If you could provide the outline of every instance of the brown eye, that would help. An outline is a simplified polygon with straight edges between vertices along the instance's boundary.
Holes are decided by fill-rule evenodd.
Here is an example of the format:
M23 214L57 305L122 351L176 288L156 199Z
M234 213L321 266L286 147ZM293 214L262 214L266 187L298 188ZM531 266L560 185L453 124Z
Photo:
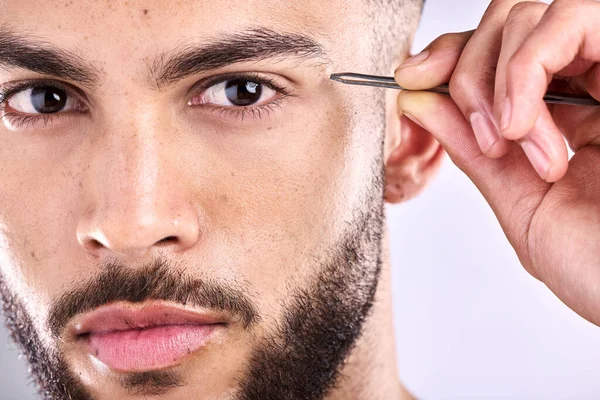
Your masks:
M53 113L61 111L65 107L67 100L67 94L61 89L45 86L43 87L33 88L31 92L31 102L35 110L40 113Z
M189 105L208 104L230 108L241 107L245 107L263 104L268 102L277 96L278 92L268 86L264 83L246 79L241 78L237 79L232 79L220 82L208 88L200 95L190 101Z
M41 86L27 89L26 89L11 96L7 102L8 106L18 112L26 114L42 114L57 113L74 106L74 99L70 97L65 91L59 88L50 86Z
M262 84L245 80L233 80L231 81L227 81L225 87L225 93L227 98L233 105L240 106L246 106L254 104L260 100L262 93Z

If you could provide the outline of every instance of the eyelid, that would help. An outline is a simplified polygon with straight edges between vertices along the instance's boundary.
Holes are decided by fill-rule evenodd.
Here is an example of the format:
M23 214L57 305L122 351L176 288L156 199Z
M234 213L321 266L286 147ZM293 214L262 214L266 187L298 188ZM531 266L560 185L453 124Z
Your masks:
M213 76L202 79L193 84L187 92L188 96L191 92L199 90L205 90L217 84L233 79L255 81L261 83L285 96L291 95L291 92L286 88L279 84L273 79L260 73L252 72L232 72Z
M69 84L64 83L60 81L49 79L34 79L22 82L11 82L0 85L0 104L5 105L12 96L25 90L45 86L55 87L64 91L70 96L75 95L77 101L81 101L89 105L89 102L83 90Z
M75 112L84 113L91 108L88 98L83 90L71 84L49 78L41 78L0 84L0 119L9 118L15 121L22 121L14 124L20 127L26 124L34 125L42 120L44 128L53 121L71 115L72 111L66 111L48 114L34 114L28 115L7 111L6 105L12 96L23 91L43 86L49 86L61 89L69 96L75 97L75 101L82 103ZM272 101L260 105L243 107L212 107L221 114L228 113L237 117L241 115L242 121L246 114L256 115L260 118L262 113L270 113L276 108L282 108L282 100L288 97L295 97L291 90L263 73L251 72L232 72L211 76L197 81L187 92L188 94L195 89L201 88L205 90L216 84L234 79L254 81L262 84L277 92L280 96Z
M11 96L24 90L46 85L56 87L63 90L70 95L74 93L87 104L89 104L89 100L82 89L56 80L48 79L33 79L22 82L11 82L0 85L0 103L7 101ZM187 91L187 94L199 88L204 90L218 83L226 81L230 79L242 79L255 80L287 96L291 94L286 88L278 84L272 79L261 74L245 72L245 73L232 72L209 77L198 81Z

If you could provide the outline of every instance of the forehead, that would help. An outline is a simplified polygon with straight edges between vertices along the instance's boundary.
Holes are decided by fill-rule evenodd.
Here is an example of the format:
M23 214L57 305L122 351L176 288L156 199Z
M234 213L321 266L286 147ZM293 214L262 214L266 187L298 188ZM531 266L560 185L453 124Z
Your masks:
M99 59L108 56L116 60L120 58L130 58L138 53L150 53L179 44L183 44L224 33L230 33L257 26L286 31L303 32L319 37L326 47L344 36L349 27L356 26L362 13L357 12L357 0L304 0L300 1L278 0L181 0L177 1L151 0L104 1L88 0L50 1L28 0L0 0L0 25L69 48L75 48L89 55L96 55Z

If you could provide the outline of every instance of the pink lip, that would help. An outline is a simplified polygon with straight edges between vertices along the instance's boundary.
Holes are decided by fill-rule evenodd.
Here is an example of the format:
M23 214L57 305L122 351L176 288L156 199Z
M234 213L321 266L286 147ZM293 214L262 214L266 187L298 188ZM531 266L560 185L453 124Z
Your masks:
M86 342L89 353L114 370L127 372L138 371L147 371L176 365L184 357L196 351L205 345L215 331L225 325L225 320L217 316L162 304L150 304L134 305L121 303L102 307L81 317L71 331L73 336Z

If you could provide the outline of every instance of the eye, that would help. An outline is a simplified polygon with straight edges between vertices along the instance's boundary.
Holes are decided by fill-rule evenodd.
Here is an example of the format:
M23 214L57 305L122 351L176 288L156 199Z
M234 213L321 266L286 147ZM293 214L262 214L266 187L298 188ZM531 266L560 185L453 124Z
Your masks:
M44 85L25 89L12 95L7 101L7 105L14 111L25 114L50 114L73 110L76 102L74 98L69 96L66 91L60 88L51 86Z
M245 107L259 105L268 101L277 96L278 92L263 82L240 78L223 81L209 87L200 95L191 100L189 104L194 105L209 104L222 107Z

